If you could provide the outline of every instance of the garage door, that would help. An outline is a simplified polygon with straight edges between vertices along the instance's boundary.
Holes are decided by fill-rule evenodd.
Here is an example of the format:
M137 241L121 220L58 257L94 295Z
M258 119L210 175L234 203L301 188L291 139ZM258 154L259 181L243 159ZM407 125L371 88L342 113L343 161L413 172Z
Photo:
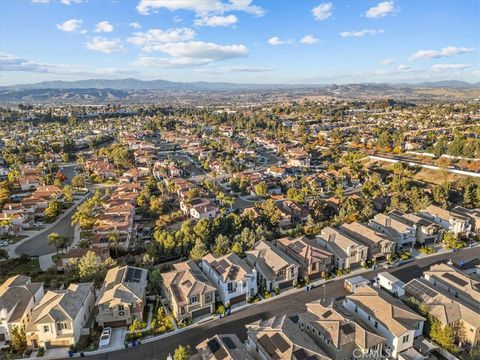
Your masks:
M123 327L127 326L126 320L122 320L118 321L106 322L104 324L104 327L113 327L111 328L119 327Z
M6 339L5 334L4 333L0 333L0 341L5 341Z
M205 315L210 314L210 306L192 312L192 318L194 319Z
M56 348L67 347L71 345L70 341L68 340L59 340L55 341L45 342L45 347L50 349L51 348Z
M279 284L279 288L282 289L284 289L292 286L294 280L292 279L293 280L286 281Z
M230 300L230 305L232 305L242 302L242 301L246 301L246 297L245 295L242 295L235 297Z

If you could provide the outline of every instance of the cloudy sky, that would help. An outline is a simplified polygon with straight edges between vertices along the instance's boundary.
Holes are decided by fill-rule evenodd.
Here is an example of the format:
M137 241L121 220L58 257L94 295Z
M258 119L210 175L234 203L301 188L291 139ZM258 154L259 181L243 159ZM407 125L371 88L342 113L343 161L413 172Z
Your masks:
M0 85L38 82L45 80L74 80L90 78L115 78L164 79L174 81L225 81L249 83L323 83L380 82L414 82L453 79L480 81L480 2L476 0L379 0L326 1L306 0L0 0Z

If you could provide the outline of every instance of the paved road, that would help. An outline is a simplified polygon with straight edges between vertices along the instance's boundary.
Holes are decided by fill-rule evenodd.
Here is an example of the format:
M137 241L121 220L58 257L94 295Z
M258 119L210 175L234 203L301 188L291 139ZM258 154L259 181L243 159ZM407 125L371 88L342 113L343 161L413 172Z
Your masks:
M143 344L134 349L125 349L109 353L87 356L91 359L100 360L114 359L119 360L139 359L150 360L165 360L169 354L173 354L175 349L179 344L189 345L193 350L198 343L215 334L234 333L238 335L243 342L246 338L245 325L259 319L282 315L292 316L306 310L305 304L322 298L324 290L321 286L306 292L299 292L264 303L260 303L237 312L225 319L210 321L185 331L154 342ZM420 277L424 270L434 263L451 259L458 264L462 260L468 261L480 257L480 247L470 249L465 249L456 253L442 254L414 261L397 268L386 270L405 282L415 278ZM346 293L343 287L343 280L333 280L327 284L325 292L327 304L332 298L343 297ZM371 271L362 275L369 279L373 279L379 271L386 271L382 270Z

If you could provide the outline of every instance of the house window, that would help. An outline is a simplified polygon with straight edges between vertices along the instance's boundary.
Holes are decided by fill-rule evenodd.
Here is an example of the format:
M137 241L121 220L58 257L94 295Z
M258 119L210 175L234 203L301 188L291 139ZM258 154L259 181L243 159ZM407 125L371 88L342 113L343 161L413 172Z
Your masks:
M118 306L118 311L124 311L124 305L120 304Z
M195 295L190 298L190 303L193 304L197 303L198 299L197 301L197 296Z
M67 324L64 322L60 323L57 323L57 330L59 331L66 330L67 328Z
M378 328L378 323L376 320L374 326L376 328Z
M358 307L359 306L355 305L355 310L354 310L357 314L358 312Z
M205 295L205 302L209 303L211 300L211 294L209 293Z
M234 290L234 286L233 282L229 282L231 283L228 283L227 288L229 292L235 291Z
M185 314L185 310L184 307L181 307L180 310L182 315Z
M404 343L408 342L409 338L409 335L405 335L402 340L402 343Z
M368 316L368 321L370 321L371 320L371 316L369 314Z
M50 331L50 327L48 325L44 325L43 328L43 332L46 333Z

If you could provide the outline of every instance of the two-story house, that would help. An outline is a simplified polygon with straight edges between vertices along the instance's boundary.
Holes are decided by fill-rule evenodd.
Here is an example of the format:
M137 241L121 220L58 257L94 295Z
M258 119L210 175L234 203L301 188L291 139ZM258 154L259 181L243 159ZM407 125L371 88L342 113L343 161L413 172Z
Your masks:
M256 359L267 360L289 359L296 360L302 359L317 360L330 360L329 356L306 334L289 318L286 315L274 317L266 320L260 320L247 325L247 338L246 345L249 354Z
M331 359L338 360L350 359L352 355L356 358L366 358L376 360L381 359L385 339L377 334L365 325L361 325L353 320L346 310L338 304L325 306L318 302L306 303L307 311L299 314L299 323L300 329L306 333Z
M415 235L417 243L423 245L429 243L436 243L441 241L443 233L441 226L436 224L432 221L428 219L425 215L417 214L409 213L411 214L404 213L399 210L394 210L388 214L390 217L399 221L411 227L415 227Z
M27 344L34 349L41 347L47 348L58 347L66 347L76 344L80 338L82 329L86 327L95 305L95 299L93 283L84 283L80 284L72 284L65 290L51 290L46 293L40 302L34 309L29 323L26 330Z
M443 326L450 326L453 330L455 336L459 341L466 342L473 346L480 346L480 313L473 307L468 305L450 293L435 286L426 279L416 278L407 283L404 287L407 297L413 297L421 303L431 316L435 317Z
M355 319L364 322L386 341L384 352L395 359L397 359L400 353L413 347L414 339L422 334L425 319L409 308L400 300L388 294L382 290L376 289L369 286L364 286L357 289L354 294L347 295L343 302L343 306L353 315Z
M246 260L248 265L257 270L257 278L258 286L265 291L271 291L277 289L282 289L296 284L299 274L300 265L293 259L270 242L260 241L255 244L253 249L246 252Z
M217 288L217 295L220 301L226 305L228 304L232 305L244 301L248 300L248 298L257 294L257 271L249 266L244 260L234 253L222 256L217 256L210 254L203 256L201 266L202 270Z
M301 265L299 271L299 277L306 280L312 280L326 275L332 268L333 256L331 252L323 248L314 240L304 237L294 238L286 237L275 240L275 243L277 247L295 260Z
M373 260L384 259L395 253L396 243L392 238L382 233L381 231L362 223L354 222L349 224L347 223L340 226L340 231L362 244L368 247L368 258Z
M143 320L143 312L145 304L148 271L145 269L129 266L118 267L118 266L109 270L106 275L102 286L98 293L96 304L98 311L96 318L97 323L101 326L117 327L130 325L135 319L139 320Z
M412 226L408 225L403 222L399 221L394 218L381 213L374 216L374 218L369 221L369 226L384 234L396 243L396 250L400 250L406 248L410 248L414 246L416 242L416 229Z
M31 278L23 275L16 275L7 279L0 286L0 341L9 341L11 330L15 327L26 327L30 321L33 308L37 305L44 295L44 290L43 283L32 283Z
M434 205L430 205L425 209L419 212L422 214L426 216L426 217L442 227L446 230L453 232L457 236L461 236L467 234L471 231L472 226L469 217L461 213L454 210L449 210L443 209Z
M180 262L174 265L174 270L161 275L163 280L162 287L162 294L168 299L173 316L179 321L189 318L193 320L199 317L209 314L213 314L215 310L215 298L216 288L212 283L205 275L197 264L193 261Z
M322 230L320 235L316 237L316 241L320 244L327 250L332 253L334 258L333 266L339 269L357 268L363 265L368 258L368 247L337 229L331 227L327 227Z

